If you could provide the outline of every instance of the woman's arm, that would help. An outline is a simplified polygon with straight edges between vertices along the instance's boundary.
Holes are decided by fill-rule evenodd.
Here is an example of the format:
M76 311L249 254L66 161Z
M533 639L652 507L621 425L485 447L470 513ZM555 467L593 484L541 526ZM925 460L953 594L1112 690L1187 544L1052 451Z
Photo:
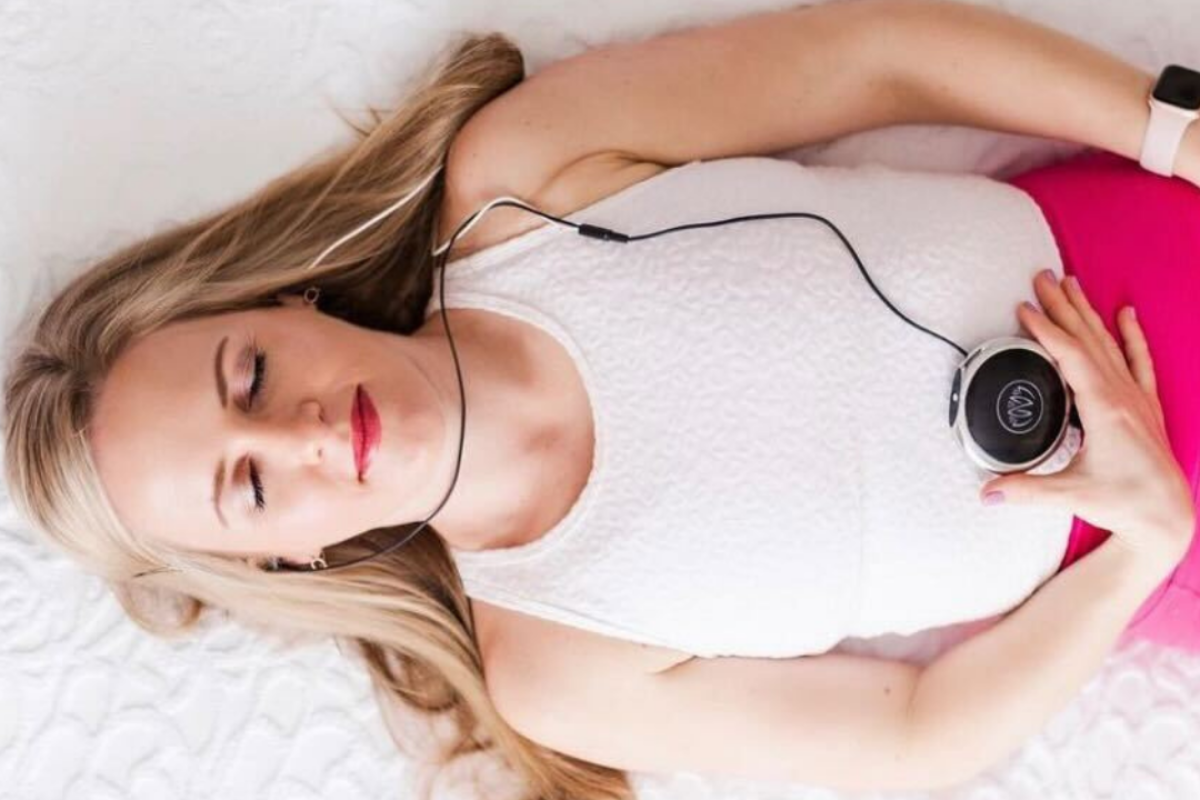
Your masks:
M1098 549L1051 580L997 626L940 657L919 676L908 708L914 731L907 739L959 765L967 776L1014 748L1063 704L1095 670L1138 608L1188 552L1197 520L1192 490L1169 446L1151 357L1141 326L1125 312L1118 319L1123 345L1119 345L1075 283L1062 286L1040 274L1034 286L1046 314L1022 306L1017 317L1060 366L1072 389L1088 441L1067 468L1050 476L1004 475L983 487L1004 489L1008 502L1044 504L1073 509L1076 514L1114 533Z
M1177 560L1134 552L1112 537L1040 587L1030 598L994 626L948 650L924 668L917 679L908 714L911 731L903 740L928 751L910 759L955 782L965 781L1015 751L1069 701L1095 673L1142 602L1169 573Z
M1167 570L1145 551L1122 549L1113 537L1048 582L1012 614L924 666L838 652L798 658L694 658L660 672L647 671L645 653L617 639L535 618L518 619L512 635L490 652L486 669L489 694L502 718L525 737L560 752L617 769L653 772L691 771L705 774L797 782L853 791L910 791L949 787L967 780L1007 755L1072 696L1098 665L1138 606Z
M1072 36L994 9L941 0L892 0L888 13L890 25L873 28L873 34L902 83L911 121L965 125L1082 143L1138 160L1149 116L1147 98L1157 76ZM1174 167L1177 175L1200 186L1200 123L1189 126Z
M673 32L637 42L607 45L549 64L481 109L460 131L448 157L448 167L470 195L486 198L510 192L537 202L567 172L596 173L638 163L678 164L692 160L774 153L872 128L921 122L967 125L1078 142L1137 159L1149 114L1146 98L1155 76L1068 35L997 10L942 0L854 0L816 3ZM1183 177L1200 184L1200 124L1193 124L1184 141L1175 170Z

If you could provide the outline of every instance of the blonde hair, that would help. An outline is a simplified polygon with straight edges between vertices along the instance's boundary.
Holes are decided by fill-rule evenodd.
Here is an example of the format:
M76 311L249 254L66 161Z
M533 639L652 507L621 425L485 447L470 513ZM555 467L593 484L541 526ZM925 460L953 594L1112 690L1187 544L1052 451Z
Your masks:
M271 305L279 294L319 286L325 311L361 326L409 335L422 325L433 287L432 246L444 180L434 180L407 205L334 250L316 270L305 269L339 235L374 215L443 164L452 138L475 111L525 78L522 54L504 35L470 35L448 51L398 108L384 117L371 108L372 127L357 132L354 142L286 173L238 203L126 246L77 276L46 306L6 373L5 475L17 507L51 543L107 583L131 620L155 635L176 636L195 626L205 608L223 609L257 629L281 628L330 635L364 661L384 712L403 708L423 723L451 719L453 735L427 764L438 772L457 757L494 749L519 776L523 798L631 798L627 774L550 750L522 736L506 724L491 704L469 604L446 546L431 524L406 545L379 558L327 573L265 573L247 560L174 548L165 542L136 540L119 522L102 488L86 437L96 398L112 363L133 340L177 320ZM364 555L411 531L415 524L371 531L325 549L330 564ZM391 727L398 748L411 754Z

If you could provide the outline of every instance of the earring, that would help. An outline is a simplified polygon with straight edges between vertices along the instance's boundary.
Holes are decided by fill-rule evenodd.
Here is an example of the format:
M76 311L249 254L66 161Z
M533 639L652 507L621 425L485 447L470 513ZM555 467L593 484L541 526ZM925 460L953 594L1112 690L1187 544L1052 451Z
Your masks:
M307 304L315 306L320 293L320 288L315 286L311 286L306 288L303 294L303 299Z

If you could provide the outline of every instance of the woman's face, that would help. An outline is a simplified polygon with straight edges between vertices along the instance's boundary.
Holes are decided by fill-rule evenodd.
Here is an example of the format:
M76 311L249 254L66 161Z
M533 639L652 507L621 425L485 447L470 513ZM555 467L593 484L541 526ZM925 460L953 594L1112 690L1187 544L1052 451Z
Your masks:
M105 489L123 523L137 536L165 540L188 549L262 556L275 555L302 564L325 546L380 526L411 522L425 517L432 488L426 482L446 448L449 413L422 366L427 339L376 331L345 322L289 297L285 306L229 313L172 323L134 342L117 360L100 393L90 440ZM362 483L358 479L351 429L351 411L358 383L366 388L381 418L382 436ZM255 385L255 347L262 370ZM224 464L221 485L214 483Z

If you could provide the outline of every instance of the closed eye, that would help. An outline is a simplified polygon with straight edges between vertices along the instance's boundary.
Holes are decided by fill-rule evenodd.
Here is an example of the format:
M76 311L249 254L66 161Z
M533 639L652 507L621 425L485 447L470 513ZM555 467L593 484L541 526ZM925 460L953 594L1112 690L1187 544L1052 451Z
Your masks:
M255 509L260 512L265 511L265 501L262 483L257 471L252 461L250 463L250 476L255 498Z
M248 394L247 408L252 409L254 402L261 393L265 378L267 358L265 352L257 347L256 343L252 340L251 344L254 354L254 370L252 382ZM265 495L261 478L253 460L249 460L249 467L250 479L255 498L255 507L258 512L264 512L266 507Z
M252 406L254 399L256 399L261 390L262 383L265 375L266 361L266 356L265 352L255 347L253 380L249 392L250 405Z

